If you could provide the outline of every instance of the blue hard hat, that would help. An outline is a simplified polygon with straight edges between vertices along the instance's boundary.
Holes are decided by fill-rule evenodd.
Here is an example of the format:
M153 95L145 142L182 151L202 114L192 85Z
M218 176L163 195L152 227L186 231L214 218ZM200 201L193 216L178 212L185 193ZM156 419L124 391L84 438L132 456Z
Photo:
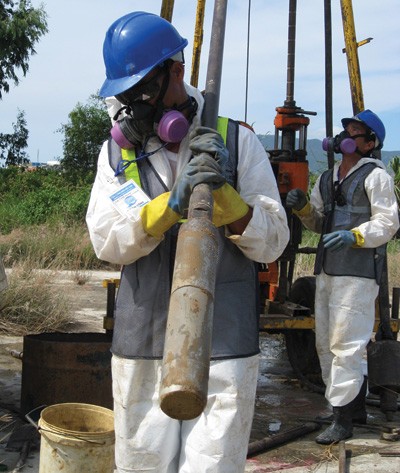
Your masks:
M376 138L375 149L382 149L386 133L385 128L383 123L380 119L375 113L368 109L357 114L351 118L343 118L341 121L344 128L352 121L357 121L362 123L370 129L375 134Z
M107 31L103 46L103 56L106 69L106 79L99 92L100 97L108 97L117 95L131 88L155 67L184 49L189 42L180 35L171 23L157 15L141 11L130 13L116 20Z

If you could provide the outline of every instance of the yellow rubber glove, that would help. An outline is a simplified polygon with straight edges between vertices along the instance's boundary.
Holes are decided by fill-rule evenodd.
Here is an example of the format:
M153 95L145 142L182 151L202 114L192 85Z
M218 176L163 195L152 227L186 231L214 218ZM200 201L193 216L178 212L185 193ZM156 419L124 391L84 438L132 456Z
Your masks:
M365 240L363 236L357 228L353 229L350 231L354 234L356 241L356 243L352 246L355 248L360 248L364 246Z
M144 230L150 235L156 238L160 239L162 236L169 228L180 220L181 216L169 207L168 204L170 196L170 192L161 194L149 202L141 209L140 214Z
M212 221L217 228L223 225L227 225L238 220L247 214L249 207L240 196L238 192L233 187L226 182L223 186L217 189L212 192L214 200L213 215Z
M311 205L309 201L308 200L306 204L302 209L298 210L297 210L293 208L292 210L294 214L301 217L304 216L308 216L311 212Z

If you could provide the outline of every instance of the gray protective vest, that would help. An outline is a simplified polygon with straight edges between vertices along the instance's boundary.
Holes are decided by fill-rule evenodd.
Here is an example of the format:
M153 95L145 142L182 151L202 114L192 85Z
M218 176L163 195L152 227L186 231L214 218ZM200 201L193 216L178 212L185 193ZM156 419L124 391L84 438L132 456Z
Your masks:
M323 228L322 235L339 230L350 230L369 220L371 216L371 206L364 185L366 177L375 169L376 165L372 163L366 163L343 180L341 184L335 189L333 182L333 169L323 172L320 181L320 190L324 205L325 218ZM346 247L337 252L333 252L329 250L324 250L321 236L317 251L314 274L320 274L322 268L326 274L337 276L353 276L374 279L379 283L386 250L386 244L376 248L358 248ZM338 205L338 197L340 193L345 205Z
M116 355L127 358L161 359L163 355L164 341L179 223L165 233L165 237L150 254L123 268L116 302L114 331L111 351ZM243 255L241 251L224 236L224 228L218 230L219 245L214 306L212 349L212 359L231 358L252 356L259 352L258 328L259 324L258 295L258 276L256 264ZM137 161L142 188L152 199L168 190L147 158ZM227 168L235 170L234 175L226 176L231 181L236 181L238 123L230 120L228 128L226 141L230 154L230 164ZM112 139L108 150L115 155L109 157L112 168L121 158L121 151Z

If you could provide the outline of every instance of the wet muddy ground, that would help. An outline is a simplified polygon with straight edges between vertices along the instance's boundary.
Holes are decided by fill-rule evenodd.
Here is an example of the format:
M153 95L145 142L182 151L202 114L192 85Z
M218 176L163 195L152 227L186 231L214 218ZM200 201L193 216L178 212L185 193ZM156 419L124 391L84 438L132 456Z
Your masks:
M304 389L296 378L287 357L283 335L261 334L261 359L254 418L249 447L255 452L249 456L246 466L246 473L288 472L292 473L309 472L337 472L400 473L400 440L394 438L390 441L382 439L382 427L388 425L385 417L378 407L368 406L369 416L367 426L355 427L353 439L347 440L341 454L339 446L324 447L313 442L316 435L321 425L314 422L316 416L322 413L328 413L328 406L323 395ZM21 456L21 451L11 451L7 446L13 433L22 432L27 423L19 414L21 390L21 379L22 361L14 356L22 351L23 337L0 336L0 471L38 473L40 461L38 443L31 444L29 455L23 462L22 469L14 470ZM68 273L61 274L55 283L61 285L70 295L76 319L72 329L77 332L103 332L103 317L106 313L106 291L102 286L102 280L107 277L118 277L118 273L105 273L97 272L92 274L86 284L79 287ZM390 427L400 427L400 417L398 411ZM13 444L20 447L24 443L17 439Z

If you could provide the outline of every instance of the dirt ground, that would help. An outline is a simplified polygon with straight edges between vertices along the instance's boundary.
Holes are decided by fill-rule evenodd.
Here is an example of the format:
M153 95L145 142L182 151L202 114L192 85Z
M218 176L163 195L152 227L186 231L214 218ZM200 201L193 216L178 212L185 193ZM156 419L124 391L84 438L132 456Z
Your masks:
M327 447L316 444L314 439L322 425L314 423L316 415L328 412L326 401L322 395L303 389L294 374L286 355L285 343L282 336L261 334L261 361L250 446L256 452L248 457L245 473L288 472L292 473L309 472L369 472L400 473L400 451L399 436L393 435L392 440L382 439L383 426L389 426L383 414L377 407L368 407L369 417L367 426L354 428L354 437L345 443L340 462L339 446ZM40 468L39 436L20 413L22 360L17 357L23 350L23 338L2 335L0 339L0 471L38 473ZM65 272L58 275L54 282L62 287L70 298L75 317L70 332L103 332L103 317L106 313L107 293L101 282L107 278L117 278L119 273L99 272L91 273L85 285L77 285L71 273ZM400 426L400 417L398 411L391 425L394 433ZM33 439L30 443L25 440Z

